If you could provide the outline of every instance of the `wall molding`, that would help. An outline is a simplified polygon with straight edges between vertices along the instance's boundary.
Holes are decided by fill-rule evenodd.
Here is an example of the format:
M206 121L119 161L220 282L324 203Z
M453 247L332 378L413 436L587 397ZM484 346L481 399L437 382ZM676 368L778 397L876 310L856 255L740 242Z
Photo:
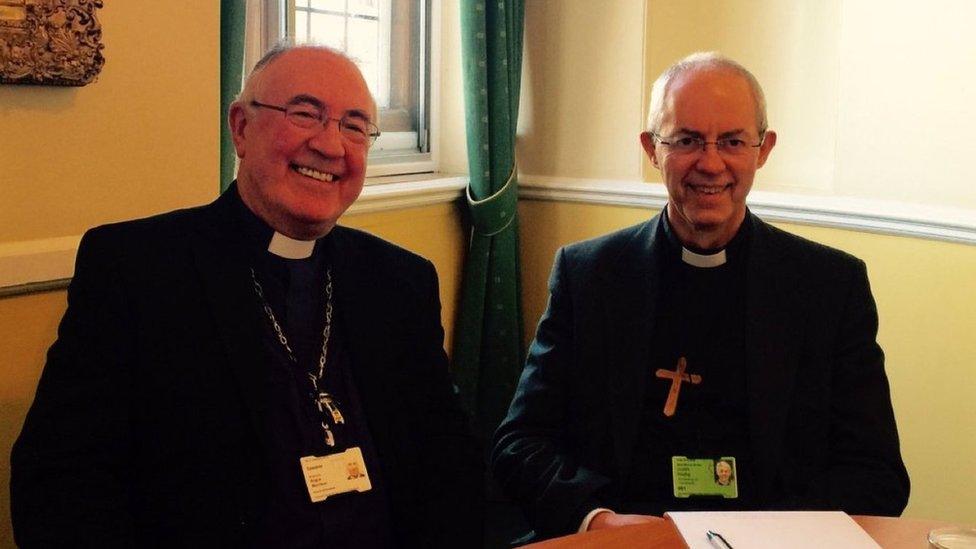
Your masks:
M0 297L56 290L64 288L73 273L75 255L81 236L73 236L0 243Z
M917 205L900 202L841 197L804 195L755 190L750 194L748 203L751 210L767 220L793 223L976 245L976 211L956 208ZM667 193L663 184L636 181L548 177L519 174L520 198L531 200L548 200L659 209L667 203Z
M895 202L837 197L823 197L761 191L750 193L749 205L754 212L768 220L976 245L976 212L971 210L921 206ZM73 275L74 261L81 235L0 243L0 298L26 294L65 289ZM661 209L668 202L664 185L637 181L548 177L519 174L519 199L586 203L653 209ZM376 212L403 209L462 200L468 176L419 174L392 178L372 178L360 197L346 214L354 216Z

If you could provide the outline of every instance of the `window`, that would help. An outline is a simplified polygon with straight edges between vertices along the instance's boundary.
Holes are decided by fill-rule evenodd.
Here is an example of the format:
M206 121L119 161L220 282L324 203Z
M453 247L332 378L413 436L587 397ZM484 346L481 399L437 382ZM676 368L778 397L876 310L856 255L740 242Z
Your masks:
M369 176L432 172L435 168L431 132L430 64L431 36L430 31L432 0L249 0L246 64L248 70L268 47L287 37L298 43L309 42L323 44L343 51L356 62L363 74L379 108L379 126L382 134L370 151Z

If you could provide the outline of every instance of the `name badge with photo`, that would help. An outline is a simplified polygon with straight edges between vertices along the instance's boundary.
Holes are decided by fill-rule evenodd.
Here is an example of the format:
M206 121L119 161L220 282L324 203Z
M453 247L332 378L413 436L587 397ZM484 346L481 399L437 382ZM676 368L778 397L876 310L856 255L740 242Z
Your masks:
M696 496L708 496L732 499L738 497L737 476L735 457L726 456L715 458L706 458L690 459L684 456L672 456L673 493L676 498L686 498Z
M343 452L324 456L307 456L299 458L310 497L312 502L320 502L331 496L354 491L359 492L365 492L371 489L371 485L360 447L352 447Z

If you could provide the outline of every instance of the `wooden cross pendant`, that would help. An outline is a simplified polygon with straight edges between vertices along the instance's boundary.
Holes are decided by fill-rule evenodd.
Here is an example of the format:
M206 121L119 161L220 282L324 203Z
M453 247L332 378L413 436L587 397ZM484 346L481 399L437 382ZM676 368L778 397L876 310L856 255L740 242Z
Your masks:
M677 364L675 372L661 368L656 371L656 377L664 379L671 379L671 386L663 411L664 415L671 418L675 413L676 408L682 382L687 381L693 384L700 384L702 380L701 375L691 374L685 374L686 366L687 366L685 357L680 357Z

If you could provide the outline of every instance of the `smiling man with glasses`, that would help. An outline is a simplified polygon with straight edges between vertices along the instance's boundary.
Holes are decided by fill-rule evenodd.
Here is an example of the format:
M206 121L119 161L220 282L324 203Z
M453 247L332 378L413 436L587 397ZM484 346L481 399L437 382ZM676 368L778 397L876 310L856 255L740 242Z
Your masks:
M239 162L237 181L211 205L92 229L83 237L68 297L69 304L12 459L12 515L16 541L20 546L175 547L471 547L482 544L483 460L454 393L443 345L436 271L430 262L371 235L336 224L364 188L368 150L377 135L375 104L357 67L341 54L321 46L275 48L259 61L228 115Z
M231 105L229 118L235 144L240 161L237 182L242 200L252 211L285 236L308 242L325 235L359 195L364 184L368 149L378 132L376 128L376 106L357 67L346 59L321 48L299 48L275 55L259 63L246 83L239 100Z
M746 203L756 172L765 164L778 139L767 127L765 99L758 81L740 64L715 53L700 53L679 61L660 76L652 88L648 127L639 140L668 188L668 206L648 222L559 250L550 280L550 297L507 417L496 432L491 458L492 474L504 490L523 506L538 538L655 520L669 510L838 509L857 514L898 515L907 503L910 482L901 457L882 351L876 342L878 318L863 262L843 252L799 238L767 224L749 212ZM728 483L715 482L715 470L728 466Z

